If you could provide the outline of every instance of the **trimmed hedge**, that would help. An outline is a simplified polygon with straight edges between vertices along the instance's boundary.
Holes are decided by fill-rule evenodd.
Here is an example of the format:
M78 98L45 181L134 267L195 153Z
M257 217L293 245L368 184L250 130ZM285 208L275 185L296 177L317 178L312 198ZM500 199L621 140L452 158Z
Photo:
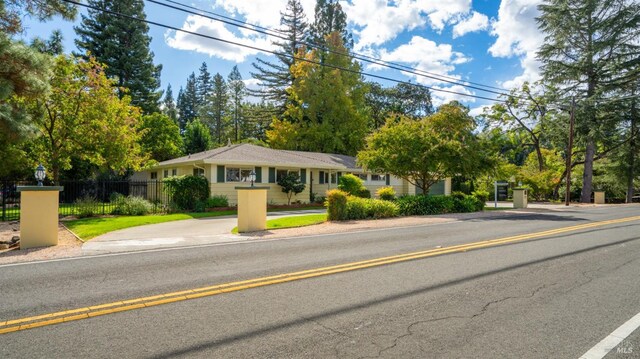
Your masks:
M184 175L186 176L176 176L163 179L163 182L167 191L170 195L172 199L172 203L180 210L194 210L197 202L209 199L210 193L210 188L208 180L202 176Z
M417 195L413 196L407 195L397 198L395 202L399 206L400 215L406 216L415 215L430 215L452 213L460 213L481 211L484 207L484 202L473 196L461 194L457 194L450 196L445 196L441 195L435 196L429 196Z
M377 199L363 198L348 195L346 192L335 189L327 192L327 199L326 204L328 211L328 220L333 221L366 219L371 218L376 219L393 217L398 216L399 212L398 206L394 203Z

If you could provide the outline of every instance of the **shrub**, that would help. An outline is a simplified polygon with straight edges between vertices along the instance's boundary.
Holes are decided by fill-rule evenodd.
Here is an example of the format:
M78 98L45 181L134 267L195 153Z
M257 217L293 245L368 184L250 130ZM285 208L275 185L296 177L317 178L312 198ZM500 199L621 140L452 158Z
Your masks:
M228 199L226 195L212 195L207 201L206 200L207 208L228 207L229 207Z
M362 188L358 193L357 196L361 198L371 198L371 194L370 190L366 188Z
M354 220L371 218L376 219L394 217L399 214L398 206L394 203L377 199L361 198L353 196L349 196L347 199L345 220Z
M327 198L325 204L327 208L327 217L329 221L337 221L346 219L347 209L347 199L348 195L346 192L336 189L327 191Z
M451 197L455 198L453 199L461 200L465 198L466 194L464 192L458 191L454 191L451 193Z
M132 196L126 197L118 193L114 193L111 197L111 202L114 207L110 214L119 215L145 215L151 213L153 210L153 204L145 199L140 197Z
M210 195L210 188L208 180L204 177L200 176L187 175L185 176L169 177L162 180L166 184L165 188L172 199L172 203L177 209L186 210L194 210L197 202L208 199Z
M490 194L488 191L482 190L477 190L473 192L472 191L472 195L484 203L485 203L490 200L489 199Z
M408 195L397 198L396 202L399 207L400 215L429 215L450 213L455 211L455 197L439 195L434 196L414 195L415 196Z
M360 198L358 197L350 196L347 198L345 220L351 220L366 219L368 215L367 214L368 210L367 207L367 199Z
M395 191L392 187L388 186L390 187L382 187L377 190L376 195L382 200L391 201L395 199L396 195Z
M77 217L80 218L93 217L99 213L99 208L100 204L95 197L90 196L86 195L77 199L76 199L75 203L77 211Z
M342 190L350 195L356 196L362 198L371 198L371 193L364 185L362 179L352 174L347 174L340 177L338 183L338 189Z
M373 218L375 219L395 217L399 215L399 208L395 203L388 201L376 199L367 199L369 207L367 214L369 218Z

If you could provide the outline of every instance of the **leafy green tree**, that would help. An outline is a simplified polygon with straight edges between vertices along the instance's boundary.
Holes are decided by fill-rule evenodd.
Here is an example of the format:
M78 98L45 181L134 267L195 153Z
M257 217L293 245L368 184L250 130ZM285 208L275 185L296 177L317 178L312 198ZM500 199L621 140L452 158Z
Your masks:
M172 89L171 85L169 84L165 92L164 97L162 101L162 112L171 119L174 123L178 124L178 110L176 106L176 103L173 96Z
M295 61L290 56L296 55L299 49L308 36L308 25L306 21L304 12L299 0L288 0L285 12L281 12L281 28L278 32L288 39L272 42L279 50L276 56L277 62L271 62L259 58L252 64L256 72L251 73L252 77L258 80L260 89L256 91L251 91L251 94L260 97L266 101L275 103L279 108L279 116L285 109L289 98L287 90L294 82L294 77L290 70Z
M198 117L198 104L197 89L195 73L191 73L188 78L185 89L180 89L177 99L177 108L179 116L179 126L181 130L181 134L185 132L186 126L196 118Z
M4 0L0 2L0 33L7 34L16 34L23 31L22 19L28 16L37 18L40 21L44 21L49 20L57 15L66 20L74 20L77 13L76 6L62 0Z
M36 160L43 163L50 171L55 182L59 181L61 170L71 169L71 158L76 157L106 171L124 173L130 169L137 170L144 159L140 151L139 136L136 130L139 114L138 108L130 105L130 100L128 96L121 98L113 91L113 82L107 78L101 66L92 58L87 61L61 55L56 58L52 76L49 80L51 84L51 93L49 97L36 99L25 104L35 116L40 135L34 142Z
M366 105L370 112L371 124L371 128L376 129L384 125L388 117L395 115L400 115L416 119L432 114L434 111L430 91L426 88L417 85L400 83L393 87L389 87L385 88L377 82L366 82L369 89L365 95L365 99Z
M230 113L234 125L235 133L235 140L237 143L240 139L240 131L243 120L243 100L246 87L243 81L237 66L234 66L230 74L229 74L227 82L228 86L230 103Z
M105 12L101 9L107 10L142 19L146 18L144 11L144 2L140 0L87 0L88 4L101 10L87 9L87 15L83 14L80 26L74 27L78 37L75 42L83 57L94 56L97 61L106 65L105 71L108 77L116 80L117 88L121 98L127 95L131 97L132 104L141 108L146 115L158 111L161 94L160 88L160 74L162 66L153 64L154 55L149 48L151 40L148 34L149 28L146 23L115 16Z
M292 204L291 203L291 197L300 193L304 191L305 187L306 187L304 183L302 183L298 174L294 172L290 172L285 176L281 177L276 183L281 187L282 192L286 194L288 199L288 205Z
M209 130L199 119L195 119L187 125L184 135L184 152L188 154L192 154L202 152L207 150L212 147L211 136Z
M576 95L578 106L576 128L579 139L585 145L583 185L581 195L581 202L589 202L592 193L593 167L594 160L597 156L598 145L607 139L607 135L616 124L601 110L599 104L606 98L615 100L615 91L638 78L638 29L640 25L640 3L632 1L606 0L550 0L539 6L541 16L537 19L540 29L545 33L545 41L539 50L538 57L543 63L542 67L544 79L568 95Z
M351 34L347 29L347 17L342 8L338 0L316 0L314 21L311 25L309 33L309 41L315 45L322 46L328 46L326 37L335 32L339 34L345 49L345 54L349 50L353 48L353 39Z
M308 62L298 62L291 68L296 80L289 90L292 101L288 106L283 120L273 119L272 128L266 134L271 146L275 148L304 150L329 153L354 154L362 148L367 130L368 116L364 100L364 95L367 89L361 77L356 73L360 68L358 63L347 57L336 54L346 52L339 34L335 32L327 38L329 47L337 52L326 54L325 62L337 67L349 69L355 72L343 71ZM303 56L313 61L318 61L321 52L313 50ZM304 54L304 49L299 54Z
M369 171L391 174L404 179L421 189L424 194L428 193L431 186L447 177L463 174L469 177L480 174L492 167L493 162L474 132L475 124L467 109L456 102L443 105L435 114L418 121L405 117L390 120L381 128L367 137L365 149L359 152L357 156L358 163Z
M547 106L546 100L543 96L536 94L529 84L525 82L520 89L513 89L505 102L496 103L488 111L486 108L483 116L490 127L510 132L515 132L519 134L518 138L523 140L522 146L531 148L537 157L538 169L541 173L544 169L544 158L542 153L543 145L547 141L545 137L549 130L548 123L551 119Z
M143 153L149 154L150 158L159 162L178 157L182 155L183 142L178 125L172 119L166 115L158 113L143 116L138 128L140 135L140 142Z

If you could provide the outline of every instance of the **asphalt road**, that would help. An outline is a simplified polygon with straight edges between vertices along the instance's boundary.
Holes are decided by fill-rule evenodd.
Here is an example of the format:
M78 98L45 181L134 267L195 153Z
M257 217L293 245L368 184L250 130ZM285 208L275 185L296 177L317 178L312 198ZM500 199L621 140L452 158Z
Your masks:
M463 251L314 277L224 293L8 333L0 335L0 358L162 358L185 357L224 358L367 358L578 358L640 311L640 219L555 232L498 246ZM640 215L640 205L576 209L547 213L518 214L445 224L280 240L97 257L18 265L0 266L0 323L10 320L219 284L428 250L500 238ZM640 358L640 330L635 330L621 345L624 350L612 350L606 358Z

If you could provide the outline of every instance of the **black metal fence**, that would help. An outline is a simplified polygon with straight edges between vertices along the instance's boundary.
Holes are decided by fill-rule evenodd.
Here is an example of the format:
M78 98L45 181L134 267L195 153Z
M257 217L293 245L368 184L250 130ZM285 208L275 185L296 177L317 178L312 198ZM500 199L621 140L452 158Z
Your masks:
M90 205L95 215L111 215L116 208L118 195L144 198L152 204L152 213L161 213L166 211L171 201L162 181L153 180L151 181L63 181L59 184L65 188L59 195L59 213L61 217L78 215L82 209ZM2 191L0 201L2 205L0 220L5 221L20 220L20 194L17 190L18 186L27 185L34 185L34 183L19 181L11 181L1 180L0 187Z

